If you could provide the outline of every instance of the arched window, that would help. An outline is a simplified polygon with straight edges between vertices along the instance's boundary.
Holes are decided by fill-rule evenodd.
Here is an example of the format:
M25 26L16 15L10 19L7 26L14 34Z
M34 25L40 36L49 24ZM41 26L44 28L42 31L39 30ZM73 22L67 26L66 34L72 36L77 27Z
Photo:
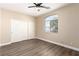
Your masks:
M58 15L52 15L54 16L49 16L45 18L45 32L58 32Z

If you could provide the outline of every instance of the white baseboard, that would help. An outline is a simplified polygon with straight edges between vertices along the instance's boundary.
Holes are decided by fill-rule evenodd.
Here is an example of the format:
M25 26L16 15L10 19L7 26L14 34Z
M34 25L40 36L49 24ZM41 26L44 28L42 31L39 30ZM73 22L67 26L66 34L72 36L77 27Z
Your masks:
M10 42L6 43L0 44L0 47L3 46L11 44L13 42Z
M0 44L0 48L2 46L8 45L12 43L23 41L24 40L22 40L17 41L11 42ZM30 40L30 39L26 39L28 40ZM25 38L24 41L25 40L26 40ZM32 39L33 39L33 38L32 37Z
M76 48L71 46L65 45L61 43L51 41L47 39L36 37L38 39L46 41L57 45L61 45L60 46L68 48L79 52L79 48Z

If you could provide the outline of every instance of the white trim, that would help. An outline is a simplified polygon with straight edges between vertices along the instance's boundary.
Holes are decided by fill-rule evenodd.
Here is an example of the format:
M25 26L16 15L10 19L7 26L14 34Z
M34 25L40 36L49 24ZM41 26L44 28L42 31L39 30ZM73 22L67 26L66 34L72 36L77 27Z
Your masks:
M11 44L13 42L10 42L6 43L0 44L0 47L3 46Z
M52 43L59 45L63 47L64 47L77 51L79 51L79 48L74 47L67 45L60 43L51 41L47 39L36 37L38 39L46 41Z

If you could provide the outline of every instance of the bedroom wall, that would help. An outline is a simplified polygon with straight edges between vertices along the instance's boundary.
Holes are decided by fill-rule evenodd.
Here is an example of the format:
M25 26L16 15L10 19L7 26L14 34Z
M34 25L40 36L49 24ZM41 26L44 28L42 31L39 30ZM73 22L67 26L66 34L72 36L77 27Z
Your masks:
M53 11L46 14L44 14L40 16L36 17L36 25L37 23L36 28L36 36L37 38L41 38L45 40L52 41L50 42L55 42L65 45L70 46L76 48L78 48L79 50L79 4L70 4L72 5L68 5L61 8ZM58 33L49 32L45 32L44 29L44 23L45 17L53 15L56 14L59 16L58 23Z
M29 38L28 39L30 38L33 38L35 36L35 29L34 26L35 26L35 23L34 22L35 22L35 20L34 17L31 16L29 16L25 14L19 13L18 12L10 11L9 10L1 9L1 13L0 13L1 14L1 17L0 17L1 18L0 21L2 22L0 24L1 25L1 28L0 29L3 29L1 30L0 34L2 34L0 35L2 37L0 38L0 43L1 45L7 44L11 42L11 35L12 33L11 33L11 19L18 19L18 20L21 20L26 22L30 24L28 25L29 27L28 27L28 32L30 33L28 35L29 35ZM33 26L31 27L31 25ZM18 33L21 34L21 33ZM2 23L2 25L1 24ZM29 30L30 30L30 31ZM2 35L2 36L1 35ZM26 40L26 39L25 39Z
M1 42L1 8L0 10L0 44Z

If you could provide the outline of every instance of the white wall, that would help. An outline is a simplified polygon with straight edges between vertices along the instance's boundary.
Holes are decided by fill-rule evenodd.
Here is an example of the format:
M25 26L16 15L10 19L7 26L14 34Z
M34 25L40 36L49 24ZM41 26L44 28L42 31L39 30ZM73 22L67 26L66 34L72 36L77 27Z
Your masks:
M2 23L2 25L1 26L2 28L1 28L2 29L0 34L2 35L1 37L2 37L2 39L0 39L0 43L2 45L9 43L11 42L11 21L13 19L21 20L21 21L27 22L29 25L28 26L31 26L28 28L28 33L30 28L30 33L28 34L30 40L30 38L34 38L34 35L35 35L35 30L34 29L35 27L34 26L35 26L35 23L34 23L35 20L34 17L26 15L21 13L13 12L13 11L5 10L5 9L1 9L1 13L0 14L1 14L1 17L0 18L1 18L1 23L0 24ZM21 33L19 33L20 35ZM2 17L2 18L1 17ZM27 26L27 25L26 26ZM27 36L27 35L26 36Z

